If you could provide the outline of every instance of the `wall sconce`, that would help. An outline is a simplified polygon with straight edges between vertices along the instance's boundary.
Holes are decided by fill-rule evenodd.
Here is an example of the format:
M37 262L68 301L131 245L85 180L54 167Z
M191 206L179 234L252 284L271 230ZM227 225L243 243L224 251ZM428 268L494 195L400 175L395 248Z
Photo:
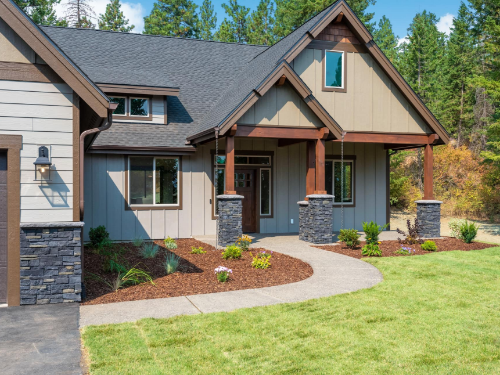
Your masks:
M34 163L35 167L35 181L50 181L50 168L52 164L48 157L48 148L42 145L39 149L39 155Z

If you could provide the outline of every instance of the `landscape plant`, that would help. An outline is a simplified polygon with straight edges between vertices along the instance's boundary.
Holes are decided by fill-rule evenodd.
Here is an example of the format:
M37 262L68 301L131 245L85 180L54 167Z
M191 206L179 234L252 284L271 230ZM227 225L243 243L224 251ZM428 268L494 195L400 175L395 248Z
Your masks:
M362 249L362 255L365 256L371 257L372 256L380 256L383 254L382 253L378 245L379 244L375 244L367 243Z
M265 251L261 251L254 256L252 255L254 254L250 253L253 259L251 264L253 268L260 269L266 269L270 267L271 265L270 260L272 256L272 250L269 254Z
M105 272L114 273L123 273L127 272L127 266L119 261L117 253L114 253L103 262L103 269Z
M241 238L240 236L236 242L236 245L240 247L243 251L248 251L249 247L252 242L251 238L247 235L242 235Z
M402 245L401 244L401 248L395 251L396 254L405 255L411 255L416 253L415 249L409 247L405 247Z
M167 275L174 273L177 271L180 261L180 257L173 253L168 253L165 257L164 263L164 267Z
M142 246L144 241L142 237L135 237L132 242L135 247L140 247Z
M341 229L340 232L339 237L339 241L344 243L349 248L353 249L360 244L359 240L360 236L357 230L355 229Z
M456 238L459 239L460 239L460 229L463 224L467 222L467 220L454 218L449 221L448 225L451 232L451 236Z
M170 237L167 237L164 241L165 247L170 250L178 249L176 248L178 247L176 241L176 240Z
M420 235L421 230L421 226L417 218L414 219L414 223L412 226L410 218L407 221L407 228L408 232L407 233L397 227L397 233L405 237L402 240L399 236L398 241L403 244L408 244L412 245L417 244L421 244L423 241Z
M470 243L476 238L479 227L478 225L477 225L473 222L465 221L460 227L460 239L464 241L466 243Z
M201 247L193 247L195 246L191 247L191 254L204 254L207 252L205 251L204 251L203 247L199 246Z
M429 251L435 251L437 250L437 246L435 242L430 240L426 240L421 246L422 250Z
M160 247L153 242L144 242L142 246L140 252L141 256L146 259L148 259L155 258L158 253Z
M95 274L89 274L88 277L93 278L102 282L108 286L111 290L115 292L124 287L130 285L135 285L147 282L151 283L152 285L156 285L153 281L151 276L145 271L138 268L135 266L129 269L125 269L119 272L118 273L115 279L111 282L100 276Z
M371 244L378 245L379 241L379 236L382 231L386 229L389 225L389 223L383 226L378 225L376 222L370 221L369 223L367 222L363 222L363 230L365 234L367 244Z
M101 225L95 228L91 228L89 231L89 237L91 244L93 248L97 249L101 246L104 241L109 240L109 234L106 229L105 226Z
M235 245L230 245L226 247L222 254L223 259L237 259L241 258L242 254L242 250L239 246Z
M214 269L217 278L219 282L225 282L229 279L229 275L232 274L232 270L228 268L223 266L220 266Z

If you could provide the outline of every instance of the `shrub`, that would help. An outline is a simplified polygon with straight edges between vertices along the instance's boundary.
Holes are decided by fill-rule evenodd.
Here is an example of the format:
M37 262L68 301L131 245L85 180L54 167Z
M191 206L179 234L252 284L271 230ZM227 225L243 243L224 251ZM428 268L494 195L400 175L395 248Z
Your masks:
M412 255L412 253L415 254L415 249L413 249L409 247L405 247L401 245L401 248L395 251L396 254L407 255Z
M420 223L419 223L417 218L415 218L413 226L408 218L407 223L407 225L408 233L404 232L404 231L397 228L397 233L398 233L405 237L404 239L398 238L398 241L401 243L413 245L422 243L422 240L420 234L421 228Z
M422 249L426 251L436 251L437 249L437 247L434 241L426 240L421 246Z
M142 245L142 247L140 251L142 257L146 259L153 258L155 258L159 250L159 246L155 244L152 242L147 242Z
M106 238L100 242L95 248L97 253L106 257L111 257L114 253L112 250L113 242L108 238Z
M448 225L451 232L451 236L456 238L459 239L460 239L460 228L463 224L467 222L465 219L451 219Z
M91 243L92 247L98 249L103 242L103 241L108 240L109 240L109 234L106 230L105 226L102 225L95 228L91 228L89 232L89 236Z
M166 255L164 263L164 267L166 271L167 275L171 274L176 272L178 268L180 260L180 257L173 253L170 253Z
M204 254L207 252L203 250L203 247L198 247L198 248L193 246L191 252L191 254Z
M131 284L132 285L136 285L144 282L148 282L155 285L151 277L147 272L134 267L127 271L119 273L116 280L114 281L113 288L116 291L124 286Z
M241 258L242 254L242 252L241 248L235 245L228 245L222 254L223 259L237 259Z
M177 245L176 241L170 237L166 237L168 238L164 240L165 246L167 249L172 250L177 249L178 246Z
M476 238L479 227L479 226L474 223L475 222L469 222L467 221L461 225L460 228L460 239L462 240L466 243L470 243Z
M379 240L379 234L385 229L389 226L389 223L383 226L381 226L376 223L372 221L369 222L371 223L363 222L363 230L365 234L367 244L372 244L377 245Z
M232 274L232 270L223 266L220 266L214 269L217 278L219 282L225 282L229 279L229 275Z
M378 245L379 244L366 244L362 249L362 255L365 256L380 256L383 254L382 253Z
M251 238L247 235L242 235L241 238L240 236L236 242L236 245L240 247L243 251L248 251L249 247L252 242Z
M142 237L135 237L132 242L135 247L140 247L143 245L144 239L143 241Z
M271 253L267 253L266 251L261 251L261 252L255 255L254 257L252 253L249 254L253 257L253 260L251 264L253 268L260 269L266 269L270 267L271 265L270 260L272 255L272 251Z
M357 230L355 229L340 229L339 241L343 242L348 247L352 249L353 249L360 244L359 240L360 236Z
M119 262L117 254L113 254L107 259L105 261L103 265L103 269L105 272L116 273L123 273L127 271L127 266Z

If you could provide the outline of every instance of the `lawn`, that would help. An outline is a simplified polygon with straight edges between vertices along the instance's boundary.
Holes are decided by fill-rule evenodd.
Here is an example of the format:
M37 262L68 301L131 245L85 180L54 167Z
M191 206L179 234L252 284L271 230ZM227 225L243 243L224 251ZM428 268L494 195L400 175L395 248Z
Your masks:
M146 319L133 323L88 327L83 331L83 340L90 357L92 374L267 374L271 373L290 374L402 374L487 374L500 373L500 246L479 251L461 252L445 252L421 256L368 259L384 273L384 282L368 290L298 303L239 310L231 313L221 313L179 317L171 319Z

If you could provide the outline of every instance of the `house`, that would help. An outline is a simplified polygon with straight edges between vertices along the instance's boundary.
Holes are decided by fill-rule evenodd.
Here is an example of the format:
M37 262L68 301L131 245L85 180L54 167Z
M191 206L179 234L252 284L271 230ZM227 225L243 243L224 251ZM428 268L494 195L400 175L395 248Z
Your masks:
M389 222L389 150L425 147L425 193L417 208L427 235L439 235L439 202L432 200L432 146L449 142L448 134L380 50L367 30L344 1L339 0L271 47L81 29L36 26L11 0L0 0L0 302L8 305L78 301L81 295L81 246L90 228L105 225L113 240L131 240L137 237L156 239L215 234L218 226L221 244L232 242L242 232L279 233L299 232L302 239L315 243L328 242L341 227L361 229L362 221Z

